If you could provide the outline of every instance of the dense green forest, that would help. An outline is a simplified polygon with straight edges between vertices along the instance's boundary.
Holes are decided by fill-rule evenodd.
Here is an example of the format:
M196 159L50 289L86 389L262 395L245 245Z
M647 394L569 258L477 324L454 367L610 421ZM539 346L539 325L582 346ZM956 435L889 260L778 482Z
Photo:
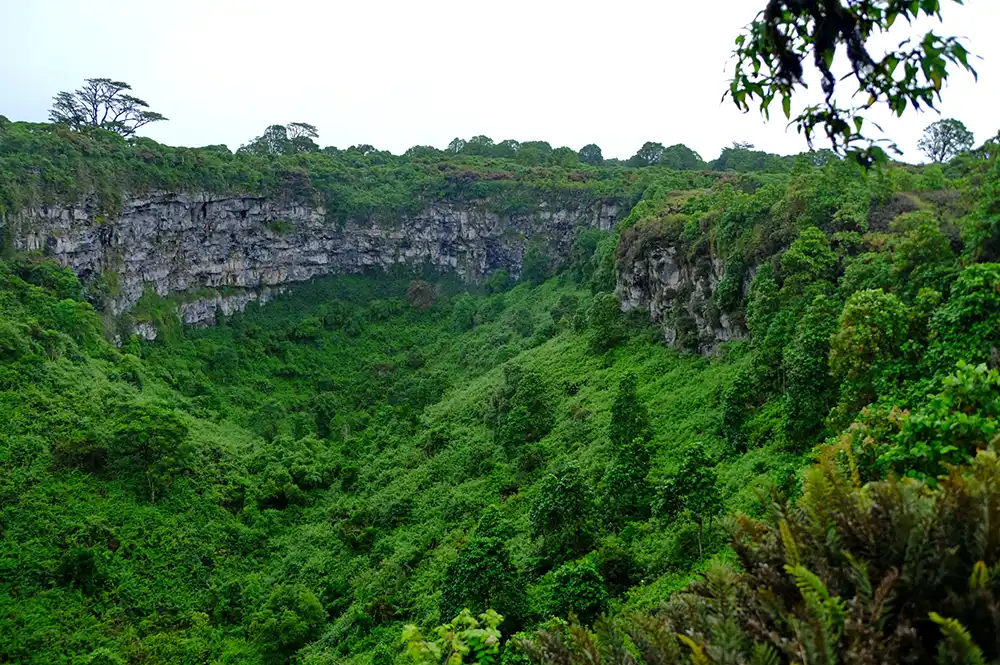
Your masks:
M96 193L112 219L125 191L249 191L324 202L331 222L405 212L433 200L489 199L506 213L528 210L540 198L619 201L629 212L612 232L581 229L564 264L528 263L519 282L500 272L479 286L458 284L450 275L387 273L320 278L207 329L183 328L169 309L156 312L158 341L127 340L117 349L105 337L97 290L40 255L17 254L5 238L0 293L0 663L389 663L434 651L420 635L468 608L500 631L505 662L635 662L831 663L836 643L856 645L853 662L898 662L907 654L959 649L969 630L983 660L998 658L997 535L998 477L992 450L1000 407L1000 243L997 229L1000 175L994 143L942 165L864 169L825 153L759 160L746 145L730 149L719 169L573 162L528 165L514 158L450 151L399 156L362 149L283 155L173 148L103 132L75 133L56 126L0 122L0 213ZM650 247L673 247L692 264L709 257L726 266L712 306L745 326L748 335L703 358L690 323L677 319L677 348L669 348L643 311L623 315L614 292L616 270ZM785 653L765 644L786 635ZM597 638L570 621L596 626Z

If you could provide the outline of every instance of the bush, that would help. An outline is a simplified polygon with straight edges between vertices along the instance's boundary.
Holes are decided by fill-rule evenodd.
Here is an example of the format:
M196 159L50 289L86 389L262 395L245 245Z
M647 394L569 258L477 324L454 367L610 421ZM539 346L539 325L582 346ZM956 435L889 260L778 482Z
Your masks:
M548 386L537 372L513 363L508 363L503 366L503 381L494 391L487 406L487 422L492 428L494 440L506 450L515 451L524 444L538 441L551 430L554 420L551 408Z
M923 478L931 482L949 466L964 463L979 450L986 449L992 445L1000 431L1000 372L983 364L975 367L960 362L957 371L943 380L943 391L929 397L926 403L900 416L898 433L877 460L881 466L899 473Z
M873 382L876 372L898 356L906 337L909 317L905 307L896 296L879 290L871 291L857 291L849 297L839 317L837 328L831 337L829 363L832 374L842 380L838 422L845 423L858 409L874 400L876 395Z
M442 616L454 616L465 608L478 615L489 609L495 609L504 616L504 632L513 632L519 629L526 611L525 583L511 561L505 542L506 537L497 512L487 510L481 519L475 533L461 549L456 560L449 566L445 575L441 598L440 609Z
M112 445L110 452L118 466L129 471L138 471L144 475L150 500L155 502L157 494L169 488L172 481L176 476L187 471L192 451L188 439L188 428L175 411L154 405L130 404L122 407L112 430Z
M312 591L300 584L281 584L272 591L264 607L254 616L250 629L257 639L268 662L277 665L290 662L295 653L318 635L319 631L326 619L326 614L316 595Z
M499 657L501 638L499 627L503 620L502 616L491 610L479 616L478 620L467 610L463 610L454 620L435 629L436 639L427 640L415 625L410 624L403 628L403 641L407 658L416 665L495 665Z
M604 580L594 563L589 558L567 563L554 571L549 612L562 617L576 616L583 624L589 624L606 610L608 601Z
M556 565L578 557L590 550L594 542L596 529L593 520L595 509L593 491L577 467L571 464L565 464L545 476L540 483L529 511L530 531L532 537L540 541L540 554L544 564Z
M934 489L911 479L897 479L860 486L842 463L844 448L828 448L818 464L808 471L798 505L778 502L765 523L743 516L734 521L734 546L740 570L716 562L703 576L654 615L641 614L597 625L596 633L578 628L565 631L548 629L520 644L533 661L545 665L590 665L598 660L607 665L713 663L708 654L724 654L735 663L984 663L1000 657L997 643L998 601L995 568L986 563L1000 560L1000 461L994 452L980 452L970 466L952 469ZM627 634L637 651L621 647Z
M534 314L526 307L520 306L513 310L511 314L512 327L520 336L525 338L529 337L533 334L535 327Z
M475 299L466 294L457 297L453 302L451 321L451 329L455 332L464 332L470 330L475 326L476 322L477 305Z
M609 350L626 338L627 330L621 312L621 305L617 297L610 293L599 293L594 297L587 316L588 332L588 342L592 352L599 353Z

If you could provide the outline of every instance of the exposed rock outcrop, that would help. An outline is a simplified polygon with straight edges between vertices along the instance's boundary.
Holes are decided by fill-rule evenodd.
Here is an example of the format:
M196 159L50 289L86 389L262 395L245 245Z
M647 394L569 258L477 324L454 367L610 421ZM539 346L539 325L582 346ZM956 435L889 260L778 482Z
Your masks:
M159 193L143 196L126 196L119 215L103 220L94 201L64 206L41 206L6 215L7 232L17 250L41 250L76 272L85 281L101 277L109 287L106 307L113 315L130 311L148 289L160 295L193 294L180 308L179 315L187 324L213 323L217 309L229 315L254 300L266 301L276 287L322 275L385 269L397 264L430 265L475 282L502 268L517 277L529 242L542 242L555 262L567 256L576 226L610 228L620 215L616 205L600 203L577 209L541 206L529 215L502 215L490 210L489 201L429 204L421 213L384 223L371 221L330 222L323 209L272 198L194 194ZM204 297L204 290L224 289Z
M676 247L652 244L637 254L619 262L616 291L624 310L648 309L650 320L662 327L666 342L672 346L704 354L713 354L719 343L746 337L745 325L740 316L721 312L717 303L716 292L725 277L723 262L718 259L702 256L692 261L680 255ZM737 287L744 298L754 271L748 271L744 274L732 277L739 280Z

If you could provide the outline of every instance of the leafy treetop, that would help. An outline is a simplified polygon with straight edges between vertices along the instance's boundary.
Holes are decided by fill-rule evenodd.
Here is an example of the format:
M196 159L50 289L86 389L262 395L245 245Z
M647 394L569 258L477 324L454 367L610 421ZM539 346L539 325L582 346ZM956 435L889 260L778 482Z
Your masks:
M866 112L882 102L899 117L910 107L934 109L951 67L955 66L975 74L968 52L957 37L941 37L930 31L920 41L908 40L881 55L870 52L868 42L873 36L890 31L900 17L908 23L923 16L940 18L942 0L769 0L766 7L736 40L736 67L727 94L742 111L749 111L751 100L757 99L763 115L769 118L769 106L780 97L784 114L811 143L817 128L821 128L838 153L850 153L864 166L887 158L887 153L865 134ZM799 88L805 88L806 62L809 57L821 76L824 101L807 107L792 119L791 99ZM837 84L852 78L853 93L864 103L845 106L835 96ZM849 63L850 75L840 78L833 72L837 53L845 54Z
M971 150L974 144L974 134L968 130L962 122L955 119L943 119L928 126L918 144L919 149L932 161L938 163L946 162L961 153Z
M63 91L56 94L49 116L52 122L63 124L77 130L87 127L97 127L115 132L126 137L131 136L140 128L150 123L167 120L162 114L148 110L148 103L128 93L133 88L127 83L106 78L89 78L82 87L72 92Z

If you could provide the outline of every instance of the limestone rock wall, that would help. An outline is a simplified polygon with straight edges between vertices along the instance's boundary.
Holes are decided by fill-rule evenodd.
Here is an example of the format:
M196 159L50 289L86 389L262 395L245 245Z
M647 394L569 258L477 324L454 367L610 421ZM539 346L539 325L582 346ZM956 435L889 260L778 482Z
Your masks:
M707 355L715 352L719 343L747 337L746 328L741 318L721 311L716 303L715 292L724 275L723 263L719 259L701 256L691 261L680 254L675 246L655 244L630 260L619 262L616 290L624 311L639 309L648 310L650 320L662 327L666 342L672 346ZM740 276L742 295L746 296L754 270Z
M232 314L253 300L265 300L280 286L332 273L354 273L401 264L428 264L475 282L502 268L517 277L529 242L543 242L555 262L567 256L576 226L591 226L609 230L619 217L617 206L599 203L580 209L540 207L529 215L501 215L491 211L487 202L429 204L420 214L383 223L364 220L338 224L327 219L324 209L273 198L166 193L125 197L120 213L112 219L101 218L95 201L62 206L44 206L6 214L6 233L18 250L40 250L75 271L83 281L99 277L113 284L106 307L113 315L132 310L147 288L162 296L227 287L224 292L183 302L179 314L189 324L211 324L217 310Z

